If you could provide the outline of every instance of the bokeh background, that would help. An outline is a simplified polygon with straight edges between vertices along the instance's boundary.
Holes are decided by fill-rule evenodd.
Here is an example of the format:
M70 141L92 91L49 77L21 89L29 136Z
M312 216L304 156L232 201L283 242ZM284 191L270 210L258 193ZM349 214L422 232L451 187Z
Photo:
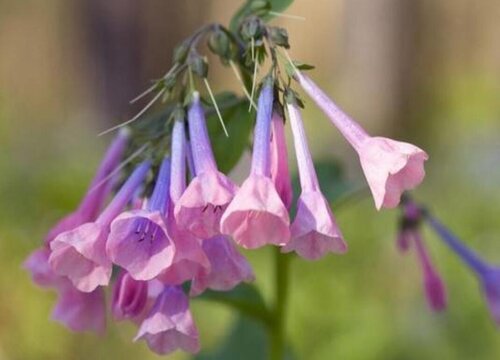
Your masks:
M135 330L132 325L111 323L105 337L74 334L48 319L56 295L34 287L20 265L28 253L39 245L51 223L76 206L110 138L95 136L98 132L131 116L138 109L127 102L169 67L171 47L204 23L214 20L227 23L240 2L233 0L49 0L0 0L0 359L155 359L144 344L130 342ZM490 261L500 264L500 78L500 2L493 0L296 0L287 13L306 17L304 21L280 18L274 21L289 28L293 57L318 66L313 75L337 102L372 133L388 135L421 145L430 155L427 180L415 194L472 247ZM397 211L376 212L369 197L340 208L336 214L351 249L346 256L330 256L316 263L295 260L286 329L297 359L500 359L500 336L488 314L475 279L432 233L425 238L448 286L450 308L438 315L430 313L423 298L418 264L412 253L402 257L395 249ZM342 158L350 181L359 185L364 181L355 155L322 114L308 105L306 125L316 159ZM215 349L232 329L235 316L223 306L194 301L194 310L205 350ZM248 254L256 270L257 284L269 299L272 288L271 252L265 249ZM210 75L214 89L239 87L228 69L216 65ZM248 344L258 340L249 324L240 335ZM245 170L241 165L234 176L241 180ZM184 354L175 354L172 359L185 359Z

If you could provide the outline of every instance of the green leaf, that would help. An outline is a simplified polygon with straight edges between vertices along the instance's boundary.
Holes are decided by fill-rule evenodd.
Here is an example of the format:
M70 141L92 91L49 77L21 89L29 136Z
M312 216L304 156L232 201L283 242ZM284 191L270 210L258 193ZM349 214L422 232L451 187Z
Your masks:
M217 163L220 171L226 173L233 169L247 148L249 144L249 136L254 124L253 117L255 116L254 112L248 112L248 103L232 94L224 93L216 96L216 101L221 110L221 114L227 129L229 137L225 135L219 120L216 114L211 114L207 119L209 134L212 142L212 146ZM232 106L225 106L232 102Z
M277 12L282 12L286 10L293 2L295 0L271 0L271 7L272 11Z
M228 335L222 344L217 348L210 352L204 351L193 359L197 360L243 360L266 359L268 355L268 339L264 327L260 324L248 318L240 316L235 322L229 331Z
M233 33L237 32L240 22L246 17L256 12L255 3L262 3L262 0L247 0L239 9L233 17L230 22L229 28ZM271 11L276 12L283 12L292 4L294 0L268 0L267 3L269 4ZM268 14L263 16L264 20L268 20L273 19L274 15Z
M247 317L239 316L235 321L232 327L229 329L228 334L220 346L211 351L205 351L193 358L196 360L244 360L267 359L269 356L269 339L267 335L266 330L262 325ZM286 346L284 360L291 360L295 358L292 353L290 346Z
M334 205L339 200L350 194L355 190L355 186L345 178L344 169L339 161L332 159L324 159L326 160L315 161L315 168L320 185L321 190L328 202ZM300 186L298 177L296 174L293 178L293 186L295 194L300 194Z
M252 318L260 321L265 324L270 322L271 320L270 314L260 293L254 285L243 283L229 291L219 291L207 290L195 299L212 301L227 305Z

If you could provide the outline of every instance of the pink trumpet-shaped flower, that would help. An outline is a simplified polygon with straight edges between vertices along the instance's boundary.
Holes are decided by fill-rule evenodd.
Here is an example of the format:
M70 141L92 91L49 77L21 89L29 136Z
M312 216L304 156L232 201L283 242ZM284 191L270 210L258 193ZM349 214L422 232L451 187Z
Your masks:
M276 108L274 109L271 124L271 137L270 154L271 152L270 169L271 177L275 185L277 191L287 209L289 209L292 203L293 197L293 193L290 174L288 164L288 157L283 117ZM283 112L282 108L279 109Z
M171 353L178 349L191 353L196 353L200 350L199 335L190 311L188 298L180 287L167 286L158 297L149 315L142 323L138 333L134 340L135 341L143 339L147 341L149 348L157 354L164 355Z
M227 206L232 199L237 187L224 175L218 171L211 147L208 135L204 113L199 97L196 91L193 95L193 101L189 109L188 118L191 147L196 175L175 205L175 217L179 227L184 228L200 238L210 238L220 233L220 219ZM183 129L178 125L179 132Z
M112 264L106 253L106 241L108 237L111 223L130 200L134 192L141 184L150 168L150 164L147 160L138 166L111 202L101 214L95 222L86 223L59 235L51 243L52 252L49 258L49 263L56 274L68 277L77 289L84 292L91 292L100 285L108 285L111 276Z
M134 210L124 212L114 219L106 245L106 251L112 262L120 266L129 272L130 276L137 280L147 281L154 278L172 264L175 251L175 246L169 235L165 219L170 187L170 160L166 157L162 163L151 199L147 201L144 209Z
M243 255L241 255L228 237L219 234L219 236L203 241L203 248L210 262L211 267L209 271L200 271L192 280L190 294L192 296L196 296L200 294L208 288L218 291L229 291L241 282L250 282L255 279L253 271L250 265Z
M341 110L311 79L297 71L295 74L302 87L329 118L358 153L363 170L374 199L377 208L395 208L399 203L401 195L405 190L413 189L423 181L425 175L424 162L428 159L428 155L421 149L411 144L381 137L372 137L367 134L364 129Z
M59 295L58 300L52 314L53 319L61 323L73 331L79 332L86 331L92 331L101 333L105 330L106 320L106 315L104 293L103 288L98 288L90 292L82 292L78 290L67 281L66 286L59 287L58 291Z
M421 263L424 282L424 288L428 304L431 309L432 310L437 312L445 309L447 305L447 297L445 285L439 274L432 264L430 257L425 247L419 231L415 230L412 235L416 248L419 259Z
M221 230L223 234L230 235L239 245L249 249L257 248L267 244L284 245L289 241L290 236L288 211L280 197L270 177L270 137L273 100L273 84L268 81L263 87L259 96L257 118L255 130L252 166L250 176L246 179L223 215L221 221Z
M71 230L84 223L95 220L99 213L105 201L111 190L112 177L108 177L118 165L123 154L129 137L129 131L123 128L118 134L108 149L102 161L96 174L89 187L87 193L76 210L63 218L49 231L45 239L45 243L48 244L57 236L61 233Z
M320 191L319 184L309 149L299 109L296 104L290 102L287 106L289 114L294 140L300 180L302 191L298 200L296 217L291 226L291 241L283 248L284 252L296 251L301 256L310 260L321 259L327 252L344 253L348 250L340 230L331 211L330 206Z
M121 272L113 287L112 308L113 317L117 320L132 319L139 317L144 310L145 310L148 298L148 283L144 281L139 281L135 280L126 272Z

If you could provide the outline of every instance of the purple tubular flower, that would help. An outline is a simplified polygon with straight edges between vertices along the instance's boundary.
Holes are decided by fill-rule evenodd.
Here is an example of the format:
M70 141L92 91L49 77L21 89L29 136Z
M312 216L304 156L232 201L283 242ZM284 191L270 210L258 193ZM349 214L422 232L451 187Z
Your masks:
M59 221L48 233L45 239L45 243L48 244L57 236L63 232L71 230L84 223L95 220L99 213L105 200L111 191L112 179L107 178L118 165L121 159L127 144L129 136L129 131L123 128L118 134L108 149L86 194L77 209Z
M91 292L99 286L108 284L111 276L112 264L106 253L106 241L108 237L111 223L131 199L136 189L140 186L148 172L150 167L149 161L145 161L137 167L110 203L97 219L96 221L83 224L72 230L59 234L50 244L52 252L49 258L49 264L56 274L69 278L76 288L83 292Z
M175 122L172 132L171 157L172 155L171 171L171 175L170 198L173 203L177 203L186 189L186 173L187 151L187 138L186 140L184 121L175 121Z
M112 262L127 270L132 278L144 281L151 280L172 264L175 251L175 245L171 239L167 226L165 218L169 203L170 179L170 170L171 164L169 158L165 158L161 165L152 196L143 208L124 212L114 219L106 246L106 251Z
M176 250L171 265L164 269L162 273L158 275L158 279L166 284L173 285L177 285L193 278L199 271L210 271L210 263L201 245L201 241L189 231L178 226L171 210L167 217L169 233L175 245ZM172 162L171 172L172 182L170 191L171 197L171 203L168 209L172 209L186 191L186 152L184 126L183 122L177 121L174 126L172 138L172 146L171 150Z
M220 234L220 219L227 206L232 199L237 188L227 177L218 171L214 156L211 147L207 129L204 111L200 102L199 95L196 91L193 95L193 101L188 112L188 117L191 147L196 175L180 198L176 203L175 210L175 218L180 228L186 229L198 237L206 239Z
M486 263L477 254L467 247L448 229L435 218L427 213L426 216L427 221L445 243L476 275L482 287L486 301L492 316L497 325L500 326L500 267L496 267Z
M370 137L364 129L341 110L311 79L297 71L295 75L301 86L328 117L357 152L360 158L361 165L370 188L377 208L393 208L398 205L403 191L417 187L423 180L425 175L424 162L428 159L428 155L421 149L411 144L381 137Z
M278 193L287 209L290 209L293 198L293 193L288 163L288 157L284 124L284 120L281 114L274 108L271 124L271 151L270 169L271 177Z
M424 288L429 307L434 311L438 312L444 310L447 305L447 298L446 289L443 281L437 271L432 264L430 257L426 249L420 234L419 230L413 230L412 235L420 262L421 263L424 281Z
M310 260L321 259L327 252L344 253L348 250L340 230L331 211L330 206L321 192L308 145L299 109L296 104L287 104L294 140L300 180L302 191L298 201L296 218L291 226L292 240L283 248L284 252L296 251L301 256Z
M98 288L90 292L82 292L77 289L67 281L66 285L58 288L59 297L52 314L53 320L58 321L73 331L77 332L90 331L100 333L104 332L106 324L106 316L104 292L102 288Z
M273 85L271 81L266 81L261 90L258 101L257 121L255 127L253 154L251 172L224 213L221 220L221 233L232 236L237 243L245 248L252 249L261 247L267 244L284 245L290 240L289 219L288 211L276 189L270 176L270 140L273 99Z
M135 280L126 272L121 272L113 287L112 308L113 316L115 320L134 319L140 316L145 309L148 297L148 283L144 281L139 281Z
M250 265L243 255L238 252L235 246L227 236L219 235L219 236L203 241L203 248L210 262L211 267L209 271L203 270L198 273L192 280L190 294L192 296L196 296L200 294L208 288L218 291L226 291L230 290L242 282L252 282L255 278L253 271Z
M196 353L200 350L199 337L198 331L193 320L189 307L189 300L180 287L166 286L162 293L158 296L154 305L148 316L142 323L138 333L134 340L135 341L143 339L147 341L149 348L157 354L164 355L171 353L178 349L191 353Z

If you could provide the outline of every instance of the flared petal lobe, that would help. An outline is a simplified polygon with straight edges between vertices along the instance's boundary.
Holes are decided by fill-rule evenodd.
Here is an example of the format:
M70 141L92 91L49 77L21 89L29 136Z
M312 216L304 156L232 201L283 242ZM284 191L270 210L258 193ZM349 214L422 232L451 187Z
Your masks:
M23 267L30 272L32 280L37 286L44 288L55 288L67 282L67 280L61 277L54 272L48 262L50 254L50 249L44 246L38 249L37 249L30 254L27 258L23 264Z
M52 314L53 319L61 323L73 331L78 332L89 331L101 333L105 330L106 322L106 316L104 292L102 288L98 288L91 292L82 292L72 286L68 282L68 286L63 287L58 290L59 295L58 300Z
M203 241L203 248L210 262L210 271L202 270L192 279L190 294L192 296L196 296L200 294L208 288L218 291L226 291L230 290L242 282L250 282L254 280L254 274L250 265L243 255L241 255L228 237L222 235Z
M168 232L164 218L159 211L137 210L121 213L112 223L110 234L107 242L106 249L108 255L112 262L120 266L129 272L130 276L137 280L141 280L145 281L153 279L172 264L175 252L175 246Z
M176 287L166 287L164 291L159 295L151 311L148 316L142 323L135 340L145 339L151 350L160 355L164 355L180 350L191 353L196 353L200 350L199 335L190 311L188 298L180 288Z
M289 226L290 222L288 212L274 186L271 179L267 177L258 175L252 175L244 181L244 182L231 203L226 210L221 220L221 230L223 234L230 235L241 246L248 249L253 249L261 247L267 244L272 244L281 246L286 244L290 238L290 233Z
M51 244L51 254L49 258L49 264L56 274L67 277L77 289L83 292L90 292L94 290L99 286L107 286L111 277L112 266L111 261L106 257L105 245L108 234L108 229L97 223L88 223L80 226L73 230L63 233L54 239Z
M157 278L165 284L173 285L177 285L189 280L196 276L199 272L210 271L210 262L205 253L201 244L201 240L197 238L191 233L185 230L178 228L174 220L169 217L169 232L174 243L176 251L173 259L171 265L166 268L163 272L159 274Z
M394 208L399 204L400 198L403 192L417 187L423 180L425 176L424 163L428 158L428 155L421 149L411 144L380 137L370 137L361 143L358 152L364 173L374 198L375 204L378 210L383 207L388 208Z
M224 211L233 198L237 188L227 177L216 171L206 171L198 174L191 182L175 206L175 217L179 226L189 231L199 238L207 239L220 234L220 220Z
M348 245L344 242L342 234L331 211L330 206L321 193L311 191L302 193L298 200L296 217L291 227L291 240L283 249L284 252L296 251L302 257L309 260L318 260L329 252L338 253L345 253Z

